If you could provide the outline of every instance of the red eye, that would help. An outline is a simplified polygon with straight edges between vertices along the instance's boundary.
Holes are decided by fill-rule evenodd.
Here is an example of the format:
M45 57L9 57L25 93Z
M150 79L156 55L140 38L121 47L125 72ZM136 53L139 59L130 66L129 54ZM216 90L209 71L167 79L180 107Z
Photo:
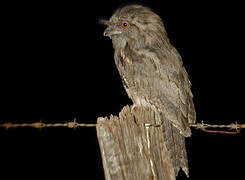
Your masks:
M129 27L129 23L128 22L124 22L124 20L121 25L124 29L127 29Z

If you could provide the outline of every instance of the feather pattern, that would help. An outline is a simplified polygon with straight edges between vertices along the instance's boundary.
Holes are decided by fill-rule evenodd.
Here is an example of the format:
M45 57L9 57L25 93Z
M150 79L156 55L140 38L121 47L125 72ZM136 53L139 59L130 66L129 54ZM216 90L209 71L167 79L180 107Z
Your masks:
M115 51L114 58L125 88L130 99L131 98L135 106L149 107L161 114L161 119L165 129L164 131L166 142L166 146L171 154L171 158L177 174L181 167L188 176L188 166L185 145L185 137L191 137L191 131L188 123L195 123L196 114L192 98L193 96L190 88L191 84L188 78L188 74L183 66L182 60L178 52L171 44L168 38L161 18L150 9L139 5L130 5L117 9L108 22L104 23L108 26L104 33L112 39L113 46ZM127 27L121 27L126 22Z

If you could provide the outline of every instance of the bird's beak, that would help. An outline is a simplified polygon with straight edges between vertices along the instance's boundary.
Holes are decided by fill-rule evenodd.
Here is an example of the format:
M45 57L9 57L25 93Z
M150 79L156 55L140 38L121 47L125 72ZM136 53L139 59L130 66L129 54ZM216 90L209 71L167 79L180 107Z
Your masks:
M104 32L104 36L107 36L111 38L111 36L120 34L123 32L121 31L112 29L110 26L106 28Z
M113 35L117 35L122 33L122 31L118 30L117 31L114 27L113 29L113 22L112 24L109 20L101 19L100 18L99 23L107 26L107 27L104 32L103 34L104 36L108 36L110 39Z

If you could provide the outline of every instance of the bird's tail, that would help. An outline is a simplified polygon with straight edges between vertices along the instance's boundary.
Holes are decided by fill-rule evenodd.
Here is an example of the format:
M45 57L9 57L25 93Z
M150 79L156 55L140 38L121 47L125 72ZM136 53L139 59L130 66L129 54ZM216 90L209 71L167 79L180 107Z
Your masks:
M189 172L187 155L185 145L185 138L184 136L180 134L179 130L172 125L172 123L163 116L162 115L163 120L162 118L163 125L164 137L166 144L166 146L170 154L171 159L173 167L174 167L176 176L177 176L178 172L179 172L180 168L184 171L188 178L189 176Z

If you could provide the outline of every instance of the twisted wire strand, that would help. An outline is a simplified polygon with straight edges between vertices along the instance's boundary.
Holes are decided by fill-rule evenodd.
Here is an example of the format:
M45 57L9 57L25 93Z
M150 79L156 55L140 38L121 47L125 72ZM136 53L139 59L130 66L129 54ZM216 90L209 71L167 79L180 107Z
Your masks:
M6 129L13 128L28 127L42 129L40 128L59 127L75 128L80 127L97 127L95 126L99 124L92 124L80 123L76 122L76 119L74 119L74 121L63 123L45 123L41 122L29 123L21 123L23 124L15 123L6 123L0 124L0 128L4 128ZM244 128L245 128L245 124L240 124L234 123L227 125L216 125L206 124L202 122L203 123L190 124L190 127L201 130L206 132L213 133L231 134L235 134L240 133L240 130ZM212 129L228 129L227 131L219 130L209 130Z

